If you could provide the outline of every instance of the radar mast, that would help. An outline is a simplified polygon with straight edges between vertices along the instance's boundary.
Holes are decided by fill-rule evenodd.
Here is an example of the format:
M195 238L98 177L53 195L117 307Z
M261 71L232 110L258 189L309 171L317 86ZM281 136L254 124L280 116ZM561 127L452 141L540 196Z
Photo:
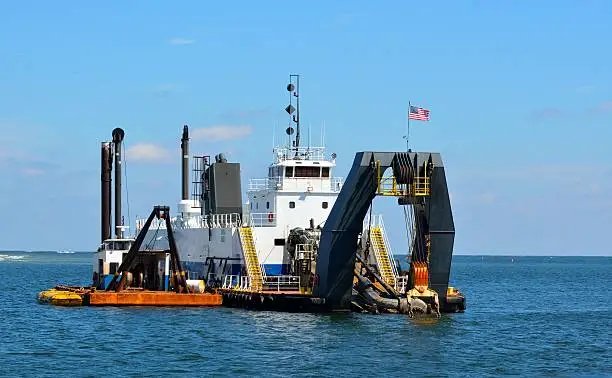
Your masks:
M295 123L295 133L296 135L291 147L295 150L297 158L298 154L300 139L300 122L299 89L299 79L300 75L296 74L290 74L289 80L289 84L287 86L287 90L289 93L289 105L285 109L290 116L289 126L286 130L286 134L291 137L294 132L293 124ZM293 105L293 99L295 96L295 108Z

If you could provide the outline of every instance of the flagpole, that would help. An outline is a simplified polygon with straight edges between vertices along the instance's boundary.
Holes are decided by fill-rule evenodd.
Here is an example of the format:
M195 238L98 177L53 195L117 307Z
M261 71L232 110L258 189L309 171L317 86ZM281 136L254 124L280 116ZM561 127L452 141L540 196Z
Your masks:
M406 145L407 153L409 150L409 141L410 123L410 108L411 104L409 100L408 117L407 122L406 141Z

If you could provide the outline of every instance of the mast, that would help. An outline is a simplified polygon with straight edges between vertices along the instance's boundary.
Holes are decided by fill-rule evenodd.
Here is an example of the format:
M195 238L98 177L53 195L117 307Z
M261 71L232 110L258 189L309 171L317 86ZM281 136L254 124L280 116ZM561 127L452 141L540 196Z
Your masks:
M295 132L296 136L292 146L295 151L297 157L300 141L300 120L299 113L300 115L299 94L299 74L291 74L289 78L289 83L287 86L287 90L289 93L289 105L285 109L291 117L289 126L286 130L287 135L291 136L294 132L292 125L292 123L296 123ZM294 107L292 103L294 96L296 99L296 106Z

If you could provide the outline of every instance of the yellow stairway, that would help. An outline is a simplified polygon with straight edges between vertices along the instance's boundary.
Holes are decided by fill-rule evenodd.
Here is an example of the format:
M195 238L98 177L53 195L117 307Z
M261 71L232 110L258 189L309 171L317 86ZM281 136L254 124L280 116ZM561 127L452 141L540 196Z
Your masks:
M259 263L251 227L241 227L239 230L240 238L242 246L245 263L247 267L247 271L249 279L249 290L260 292L263 288L263 275L261 267Z
M383 280L392 287L395 287L396 279L391 263L381 227L377 226L371 228L370 232L371 244L376 260L379 272Z

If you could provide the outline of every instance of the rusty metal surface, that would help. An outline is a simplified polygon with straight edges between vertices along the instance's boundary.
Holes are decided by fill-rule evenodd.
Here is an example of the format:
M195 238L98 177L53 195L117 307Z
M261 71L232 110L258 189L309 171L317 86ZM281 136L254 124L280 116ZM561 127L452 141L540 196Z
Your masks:
M173 292L139 291L137 292L123 291L118 292L108 291L97 291L89 294L89 304L92 306L222 306L222 295L210 293L188 294L184 293L180 294Z

